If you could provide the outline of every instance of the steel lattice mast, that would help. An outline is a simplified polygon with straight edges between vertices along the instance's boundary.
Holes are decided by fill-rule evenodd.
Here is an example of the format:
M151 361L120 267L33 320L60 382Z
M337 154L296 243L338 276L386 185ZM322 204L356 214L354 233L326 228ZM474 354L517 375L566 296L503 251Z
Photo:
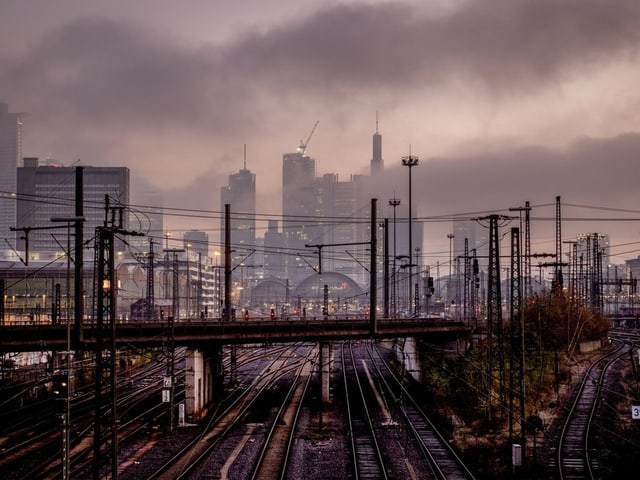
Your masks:
M154 281L155 277L154 272L154 252L153 247L154 241L150 237L149 242L148 267L147 270L147 280L146 284L147 292L146 300L147 304L147 314L146 316L149 321L155 319L155 304Z
M510 331L511 335L509 389L509 436L513 439L515 422L514 418L517 412L520 418L520 434L523 442L525 437L524 364L524 347L522 305L521 264L520 243L520 229L514 226L511 230L511 259L510 304Z
M108 444L112 480L118 478L117 398L116 331L116 293L115 250L114 243L116 233L126 235L142 235L136 232L122 230L124 207L110 207L109 196L105 194L105 220L103 226L96 228L95 279L94 287L96 306L96 352L94 431L94 478L101 478L102 448L103 440ZM110 405L103 409L103 397L110 393ZM106 383L107 388L103 389Z

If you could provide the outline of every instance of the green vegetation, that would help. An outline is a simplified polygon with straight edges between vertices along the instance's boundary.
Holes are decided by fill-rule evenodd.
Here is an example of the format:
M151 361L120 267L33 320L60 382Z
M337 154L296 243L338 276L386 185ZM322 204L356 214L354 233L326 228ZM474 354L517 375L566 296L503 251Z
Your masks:
M479 332L466 352L458 357L437 359L431 354L423 358L424 383L429 403L436 411L442 423L449 423L455 442L469 460L478 464L490 461L485 474L492 476L508 472L510 450L509 443L510 406L519 393L518 382L510 382L512 372L510 362L512 358L521 358L521 340L511 338L511 322L507 320L493 324L493 340L490 350L486 332ZM608 329L608 321L596 310L575 303L561 295L534 296L525 303L522 313L524 328L524 364L525 410L527 418L543 416L546 424L569 394L572 380L571 367L577 364L580 342L599 342L604 338ZM515 408L512 421L515 434L519 432L520 419L519 408ZM488 370L488 354L492 351L491 376ZM514 361L514 370L519 369L519 362ZM515 378L519 378L519 372L513 371ZM500 365L504 365L504 371L500 371Z

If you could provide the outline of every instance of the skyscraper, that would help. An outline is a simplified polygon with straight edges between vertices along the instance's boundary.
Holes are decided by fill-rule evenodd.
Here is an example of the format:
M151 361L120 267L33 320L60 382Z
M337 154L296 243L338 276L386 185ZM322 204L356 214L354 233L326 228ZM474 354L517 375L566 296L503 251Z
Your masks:
M287 274L294 284L298 283L308 275L308 266L296 252L305 252L305 244L319 243L317 221L319 206L317 190L315 160L304 153L304 149L300 148L297 152L283 155L283 181L282 193L283 231L285 235L289 255L287 256L286 267Z
M362 267L354 259L362 260L360 253L364 248L357 246L351 246L347 244L356 242L363 227L368 225L367 220L355 218L356 208L356 193L357 185L352 178L348 181L339 181L337 174L325 174L318 180L319 188L319 197L321 201L321 214L325 222L322 231L322 244L345 244L332 249L332 254L325 256L322 267L324 271L333 271L347 275L360 283Z
M221 205L229 204L231 213L230 226L231 232L232 265L236 266L255 249L255 235L256 179L255 174L246 168L246 160L244 168L233 174L229 175L228 185L221 187ZM225 240L225 219L221 218L221 243Z
M263 261L265 277L271 277L281 279L285 279L285 260L284 251L285 241L284 234L278 230L278 220L269 219L268 222L268 228L264 236L264 252Z
M376 112L376 132L374 133L372 141L373 141L373 156L372 156L370 173L372 176L382 171L384 166L382 155L382 137L379 133L378 128L378 117Z
M9 113L8 104L0 101L0 241L6 246L5 238L14 247L16 236L9 228L16 223L16 200L15 195L17 188L17 168L22 155L22 137L21 133L22 125L20 113Z
M183 240L184 248L190 251L200 255L202 259L209 256L209 238L206 232L195 230L190 230L185 232L184 231Z

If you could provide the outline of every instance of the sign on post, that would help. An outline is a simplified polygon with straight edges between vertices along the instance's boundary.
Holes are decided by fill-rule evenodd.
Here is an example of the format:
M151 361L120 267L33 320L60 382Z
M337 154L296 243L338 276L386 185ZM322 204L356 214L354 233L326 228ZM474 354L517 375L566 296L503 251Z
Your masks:
M185 404L181 402L178 406L178 422L180 426L184 426L185 424Z
M640 405L635 405L631 407L632 419L636 420L640 420Z

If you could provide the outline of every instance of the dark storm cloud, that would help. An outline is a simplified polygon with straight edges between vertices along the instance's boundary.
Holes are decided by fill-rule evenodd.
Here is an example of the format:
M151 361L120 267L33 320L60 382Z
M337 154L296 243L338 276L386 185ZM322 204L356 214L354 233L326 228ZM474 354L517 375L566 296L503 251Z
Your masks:
M608 138L584 138L574 141L567 149L554 149L539 147L503 148L487 153L426 159L414 171L418 201L423 201L422 213L441 215L491 209L502 210L521 205L526 201L537 203L552 203L558 194L567 202L597 206L626 208L640 211L640 172L640 134L630 133ZM397 175L406 176L406 171L396 171Z
M423 225L426 253L447 248L446 234L451 232L451 220L479 218L494 213L513 216L510 207L523 207L528 200L532 208L532 231L536 242L547 241L553 246L555 231L555 198L560 195L563 224L563 240L575 238L576 234L595 231L609 234L613 245L639 241L640 232L640 190L638 186L640 179L640 134L630 133L608 138L583 138L575 141L566 149L554 149L537 146L512 148L496 145L489 146L481 153L421 158L418 166L413 169L413 197L414 213ZM384 216L391 218L393 214L387 203L388 198L398 197L406 209L407 201L407 168L391 166L374 186L372 196L378 198Z
M347 93L364 89L400 89L430 85L454 77L481 83L495 93L546 84L572 69L636 50L640 33L640 4L634 0L482 0L470 2L448 16L429 16L423 8L397 3L332 7L293 23L225 45L190 49L160 35L140 32L135 24L94 18L82 20L49 33L28 54L0 74L0 87L11 96L8 101L100 121L133 121L137 124L171 122L191 128L229 132L237 121L253 126L263 94L275 98L312 92Z
M287 87L341 89L367 86L393 88L433 84L453 76L465 76L473 82L480 81L493 90L546 83L578 66L606 61L621 52L636 52L640 36L640 4L634 0L607 1L597 0L478 0L467 4L449 16L428 16L425 8L392 3L364 8L359 5L342 6L323 11L297 24L248 38L230 51L227 60L238 65L245 75L263 74Z
M208 114L210 107L205 104L211 90L215 93L216 87L213 83L211 63L215 55L199 55L175 45L139 32L133 24L117 22L94 18L82 20L47 34L31 53L4 77L5 90L22 93L29 97L38 99L46 109L52 112L93 118L95 122L131 119L140 123L160 123L170 119L186 126L193 126L216 117ZM225 92L228 96L233 90L226 88Z
M608 60L633 59L640 32L640 3L630 0L476 0L446 14L400 3L332 7L258 34L248 34L225 44L194 47L166 35L141 29L138 24L99 18L83 19L47 33L22 57L0 66L0 96L15 110L32 112L25 130L25 155L47 155L70 161L80 157L87 164L128 165L132 170L132 181L140 177L168 195L165 204L186 208L218 207L219 188L228 174L241 167L242 143L250 143L259 153L257 169L259 186L269 185L269 202L259 199L260 210L279 211L280 157L292 144L283 144L282 136L319 110L341 111L341 122L323 122L313 144L334 142L319 161L324 170L353 163L352 174L368 162L369 152L351 145L353 126L362 123L362 105L375 109L381 102L411 117L417 92L421 99L438 97L452 79L470 91L469 100L482 102L484 94L506 101L523 98L569 78L603 70ZM631 179L637 179L635 156L628 152L640 146L635 136L583 141L561 153L540 147L516 150L494 145L495 154L458 155L425 160L415 173L421 187L416 194L433 214L509 207L543 198L551 202L558 195L610 204L638 197ZM406 171L388 167L386 185L404 186ZM387 133L385 146L398 140ZM396 125L394 134L397 138L403 127ZM301 130L307 133L311 121Z

